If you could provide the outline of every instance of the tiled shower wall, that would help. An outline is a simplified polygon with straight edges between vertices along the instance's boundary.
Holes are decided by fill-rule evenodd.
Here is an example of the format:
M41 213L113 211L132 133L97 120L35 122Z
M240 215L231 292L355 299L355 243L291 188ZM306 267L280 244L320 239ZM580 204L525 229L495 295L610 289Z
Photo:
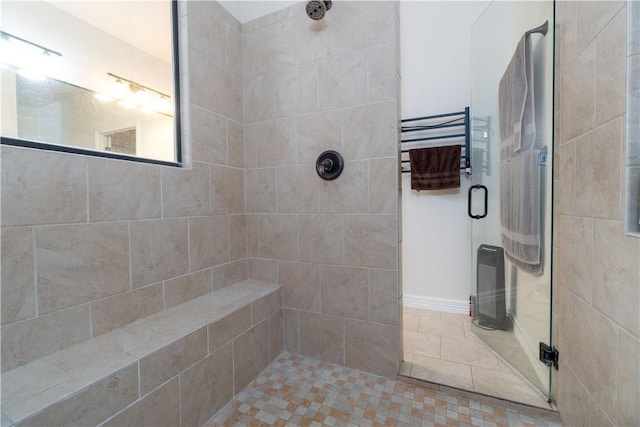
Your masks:
M182 83L191 100L183 127L193 144L186 143L187 165L185 169L3 146L2 155L2 372L169 307L246 278L246 247L242 120L242 38L240 24L215 2L186 2L181 5L182 36L188 36L190 48L182 50Z
M335 2L323 21L318 22L308 19L301 3L243 25L245 180L247 211L248 263L250 277L281 283L284 287L285 348L290 351L388 376L396 375L398 360L398 94L397 4L393 2ZM323 181L315 174L316 157L326 149L338 150L346 161L343 174L336 181Z
M557 2L556 87L556 137L559 160L554 167L556 184L555 214L553 323L555 345L560 349L560 368L555 372L555 392L563 423L569 425L640 425L638 398L640 394L640 239L624 235L625 122L627 11L626 2L600 2Z

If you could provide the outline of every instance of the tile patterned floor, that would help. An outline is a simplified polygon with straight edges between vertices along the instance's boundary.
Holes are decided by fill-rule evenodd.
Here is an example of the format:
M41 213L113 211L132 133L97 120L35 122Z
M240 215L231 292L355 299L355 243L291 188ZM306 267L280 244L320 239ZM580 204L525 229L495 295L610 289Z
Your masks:
M480 427L511 426L560 426L557 414L546 411L515 407L506 403L502 406L495 402L488 403L480 397L478 400L399 381L376 376L352 369L290 354L285 352L260 374L249 386L239 393L207 423L205 427L224 426L476 426Z
M405 376L526 404L543 408L550 408L546 398L529 384L477 337L471 332L471 320L467 315L447 313L416 308L403 307L403 330L404 362L399 373ZM533 370L530 376L535 377Z

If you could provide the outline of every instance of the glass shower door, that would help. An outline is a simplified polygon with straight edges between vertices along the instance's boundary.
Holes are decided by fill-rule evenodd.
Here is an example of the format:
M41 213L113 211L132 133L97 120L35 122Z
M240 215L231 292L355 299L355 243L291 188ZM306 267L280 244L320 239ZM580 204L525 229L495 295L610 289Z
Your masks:
M551 232L553 125L553 1L537 2L492 2L472 27L472 185L469 195L469 214L472 218L472 309L474 318L471 330L527 381L546 396L550 397L550 367L539 361L539 342L551 342ZM523 93L522 84L508 74L500 87L520 40L526 32L546 23L549 27L546 36L538 32L531 34L531 60L524 64L533 64ZM521 129L509 126L517 122L508 112L514 110L518 99L518 94L527 93L531 102L525 110L528 129L535 127L535 137L528 133L531 146L525 146L525 124ZM505 129L522 133L520 149L515 149L514 139ZM540 255L536 262L532 253Z

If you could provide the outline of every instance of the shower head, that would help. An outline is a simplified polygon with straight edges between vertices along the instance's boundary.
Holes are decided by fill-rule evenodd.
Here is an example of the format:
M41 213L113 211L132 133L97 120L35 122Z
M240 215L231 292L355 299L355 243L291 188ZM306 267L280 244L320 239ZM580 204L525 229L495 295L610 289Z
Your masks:
M321 20L324 16L326 12L332 7L332 0L311 0L307 2L306 8L306 12L309 17L314 20Z

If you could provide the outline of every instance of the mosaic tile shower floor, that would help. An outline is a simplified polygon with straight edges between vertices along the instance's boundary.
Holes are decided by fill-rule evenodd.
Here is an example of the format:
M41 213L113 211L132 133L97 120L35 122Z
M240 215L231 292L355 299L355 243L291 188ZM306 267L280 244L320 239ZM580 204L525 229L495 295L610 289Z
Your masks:
M310 358L293 355L285 352L210 420L206 427L223 426L418 426L561 426L557 413L506 404L502 406L494 400L490 403L481 397L475 399L373 375L357 370L318 361Z

